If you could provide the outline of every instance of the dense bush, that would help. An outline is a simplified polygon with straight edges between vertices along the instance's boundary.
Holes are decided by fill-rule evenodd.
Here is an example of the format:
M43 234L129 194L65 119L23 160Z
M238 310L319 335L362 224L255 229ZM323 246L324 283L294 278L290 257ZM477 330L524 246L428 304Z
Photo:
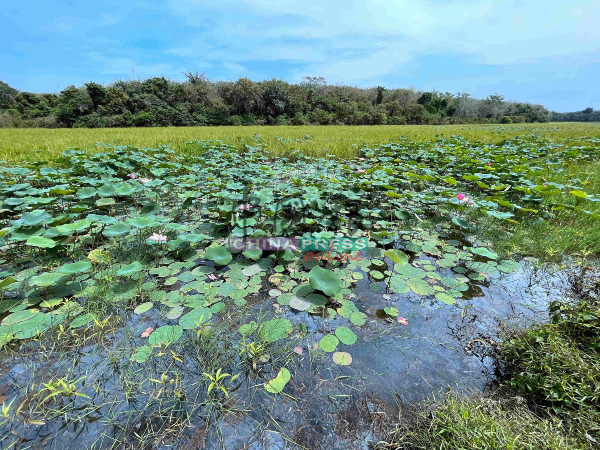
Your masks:
M380 86L366 89L348 86L328 85L323 78L307 77L298 85L275 79L256 82L243 77L236 81L212 82L202 75L189 73L185 82L170 81L163 77L156 77L143 80L119 81L106 86L91 81L80 87L69 86L58 94L39 94L19 91L0 81L0 127L42 126L47 127L123 127L223 125L303 125L307 124L382 125L472 123L499 123L547 122L552 114L541 105L507 102L501 95L493 95L481 100L472 98L467 94L453 95L449 93L423 92L412 89L386 89Z

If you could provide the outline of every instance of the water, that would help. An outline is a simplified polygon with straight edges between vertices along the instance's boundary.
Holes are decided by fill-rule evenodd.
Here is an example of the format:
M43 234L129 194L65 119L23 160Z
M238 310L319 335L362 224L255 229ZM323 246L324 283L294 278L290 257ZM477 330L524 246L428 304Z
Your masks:
M280 346L303 344L304 354L286 362L293 376L281 395L266 394L261 386L276 373L256 377L246 372L232 389L231 400L217 406L207 404L201 370L202 362L191 347L172 347L181 364L167 358L155 358L143 365L127 361L133 349L139 345L138 336L146 327L156 327L168 323L157 314L132 315L112 333L95 336L85 343L67 342L60 348L45 347L50 342L27 343L16 354L7 354L0 364L0 401L17 397L13 407L25 401L19 421L9 421L0 427L1 449L15 442L17 448L64 448L109 447L123 442L132 447L183 448L282 449L304 447L333 449L364 448L381 439L406 406L450 389L465 394L485 390L495 379L494 352L504 327L522 327L547 320L549 301L558 300L567 292L568 280L565 271L536 270L525 261L523 269L515 273L493 277L481 283L472 282L464 298L451 306L410 294L398 295L372 291L366 278L358 281L354 289L356 306L369 317L367 323L357 331L359 341L345 350L351 353L354 362L348 367L333 365L330 354L322 356L312 349L323 335L346 323L344 319L324 320L318 316L286 309L281 315L295 324L305 323L309 333L306 339L296 342L278 341ZM58 374L76 380L82 378L79 391L90 397L61 397L43 417L44 425L27 424L30 402L42 383ZM392 323L382 313L383 307L396 307L409 322L407 326ZM174 378L176 365L177 381L165 384L147 381L165 373ZM274 302L266 297L266 301L255 306L255 311ZM239 335L231 332L229 346L239 340ZM141 441L135 434L146 435Z

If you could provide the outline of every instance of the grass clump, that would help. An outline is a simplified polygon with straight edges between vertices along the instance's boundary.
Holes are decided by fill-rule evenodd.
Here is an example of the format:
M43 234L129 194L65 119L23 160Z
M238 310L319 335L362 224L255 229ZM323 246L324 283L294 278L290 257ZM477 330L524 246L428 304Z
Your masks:
M408 432L399 430L394 441L387 445L392 448L464 449L551 449L580 448L577 440L565 435L560 419L554 418L542 418L529 411L522 398L498 399L484 398L470 399L447 395L444 400L418 416Z
M503 357L507 365L509 378L506 385L528 398L537 409L546 411L563 419L570 432L580 435L591 443L600 444L600 350L600 278L583 279L585 270L572 283L579 296L578 300L566 302L556 302L551 305L552 318L550 323L528 329L505 342Z

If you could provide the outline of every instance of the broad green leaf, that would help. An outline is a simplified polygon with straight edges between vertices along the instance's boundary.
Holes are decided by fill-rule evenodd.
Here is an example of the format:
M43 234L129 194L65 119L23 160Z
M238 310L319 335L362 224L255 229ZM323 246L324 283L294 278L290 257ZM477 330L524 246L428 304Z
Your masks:
M331 335L326 335L319 341L319 345L322 350L326 352L331 352L335 351L336 348L339 343L340 342L336 336L329 334Z
M320 290L328 296L332 297L338 294L342 288L342 281L337 273L336 273L331 270L324 269L319 266L314 266L309 273L309 281L310 285L313 289Z

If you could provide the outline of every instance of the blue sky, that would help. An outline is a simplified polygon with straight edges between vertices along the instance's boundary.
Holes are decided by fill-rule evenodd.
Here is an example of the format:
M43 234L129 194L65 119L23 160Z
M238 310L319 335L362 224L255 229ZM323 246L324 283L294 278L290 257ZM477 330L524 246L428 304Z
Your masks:
M425 1L363 0L242 0L146 0L60 1L3 0L0 15L0 79L21 90L57 92L69 85L95 81L109 83L118 79L141 78L164 75L169 78L182 79L184 70L203 72L212 80L229 80L246 77L256 80L275 77L294 82L307 75L325 77L328 82L364 86L409 87L446 92L467 92L478 98L498 92L510 100L540 103L556 111L575 111L590 106L600 109L600 4L597 0L564 1L496 0Z

